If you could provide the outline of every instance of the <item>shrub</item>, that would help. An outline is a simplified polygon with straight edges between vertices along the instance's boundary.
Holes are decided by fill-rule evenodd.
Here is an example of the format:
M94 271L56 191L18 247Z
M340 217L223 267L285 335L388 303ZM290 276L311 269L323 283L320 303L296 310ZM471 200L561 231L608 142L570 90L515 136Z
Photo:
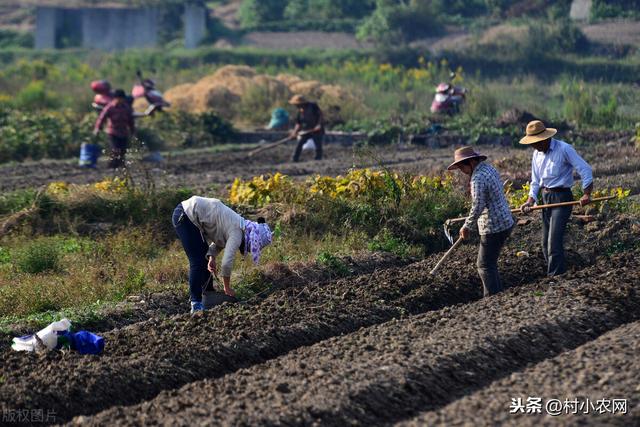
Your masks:
M383 251L393 253L401 257L408 255L410 248L409 244L401 238L394 236L387 228L383 228L379 233L375 235L373 239L369 243L367 248L371 251Z
M230 192L229 199L232 204L245 204L254 209L270 204L280 204L285 206L285 211L294 211L301 213L291 218L288 225L300 228L302 232L315 233L344 230L365 232L371 236L377 235L381 228L387 227L396 237L414 243L429 243L429 237L445 219L459 213L465 204L461 196L453 190L451 180L440 177L418 176L366 169L356 169L341 177L316 176L300 183L294 182L284 175L263 176L247 181L236 179Z
M527 35L517 48L517 50L527 53L527 57L532 61L538 61L542 58L551 54L574 53L586 52L589 47L589 42L587 38L577 26L568 20L562 20L551 23L546 23L539 21L529 25Z
M30 33L26 33L9 30L0 30L0 48L18 47L23 48L32 48L34 45L34 36Z
M424 2L413 2L408 5L404 3L391 0L377 0L375 10L363 23L359 28L357 34L360 39L369 39L384 45L390 45L395 43L412 41L416 39L438 34L442 28L436 19L430 3Z
M573 80L563 83L562 90L564 101L564 114L566 118L582 126L590 125L607 126L614 126L620 123L621 119L618 114L618 103L615 94L611 93L598 93L592 88L579 81Z
M19 270L26 273L34 274L49 271L56 271L60 269L61 250L58 245L47 239L32 241L28 246L18 253L16 264Z
M612 18L628 17L632 18L640 16L640 1L636 0L594 0L592 5L591 16L593 19Z
M498 111L498 100L491 90L485 87L472 88L471 95L467 98L466 103L463 107L466 114L475 119L484 118L495 118Z
M243 27L252 27L264 22L281 20L288 2L287 0L243 0L239 10L239 15L240 21Z
M45 87L45 83L40 80L29 82L15 97L13 103L17 108L28 110L56 109L59 105L59 100L49 91Z
M325 266L331 269L335 274L339 275L345 275L349 273L349 269L347 265L338 257L332 253L327 251L323 251L317 255L316 260L317 263Z

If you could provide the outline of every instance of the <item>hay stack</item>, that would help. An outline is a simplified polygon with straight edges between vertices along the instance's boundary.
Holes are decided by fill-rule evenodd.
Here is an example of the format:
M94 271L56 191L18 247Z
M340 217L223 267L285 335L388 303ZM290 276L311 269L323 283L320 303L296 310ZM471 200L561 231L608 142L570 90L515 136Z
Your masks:
M272 99L277 100L287 100L291 96L291 92L289 88L286 84L279 80L275 78L265 75L256 75L252 80L254 86L259 87L266 91Z
M307 81L302 81L291 84L289 87L292 93L299 94L303 95L311 100L318 100L322 96L321 83L315 80L311 80Z
M171 104L172 108L185 111L191 111L192 96L191 95L191 88L195 85L189 83L176 86L168 90L164 95L166 100Z
M297 83L303 81L303 79L295 75L283 73L279 74L275 77L275 78L286 85L287 87L291 87L294 83Z
M207 111L212 111L224 118L229 120L233 118L234 111L233 106L240 101L240 97L228 89L223 85L219 84L208 86L203 85L199 86L196 84L191 90L192 107L190 111L199 113Z
M228 78L238 77L249 78L253 78L257 74L255 70L249 66L241 65L228 65L220 68L212 75L207 77L213 77L214 79L218 79L222 80Z
M275 77L257 73L253 68L246 66L229 65L221 68L211 75L204 77L194 84L182 84L167 91L165 96L175 109L198 113L206 111L212 111L227 119L234 119L241 101L246 101L245 97L257 97L261 101L270 100L275 104L284 103L294 94L300 94L313 101L319 101L322 107L338 106L342 103L354 100L353 95L342 87L335 85L324 85L320 82L315 80L304 81L300 77L290 74L280 74Z

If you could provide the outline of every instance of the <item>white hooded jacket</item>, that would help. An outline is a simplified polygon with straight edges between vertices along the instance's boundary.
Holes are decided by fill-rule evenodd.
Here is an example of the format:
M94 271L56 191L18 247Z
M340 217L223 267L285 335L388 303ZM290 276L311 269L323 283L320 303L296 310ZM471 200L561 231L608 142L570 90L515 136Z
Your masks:
M245 226L245 219L225 205L219 199L194 196L182 202L182 206L187 216L196 227L201 231L203 238L209 246L207 256L217 256L222 250L226 248L221 264L221 273L223 277L230 277L236 252L242 244Z

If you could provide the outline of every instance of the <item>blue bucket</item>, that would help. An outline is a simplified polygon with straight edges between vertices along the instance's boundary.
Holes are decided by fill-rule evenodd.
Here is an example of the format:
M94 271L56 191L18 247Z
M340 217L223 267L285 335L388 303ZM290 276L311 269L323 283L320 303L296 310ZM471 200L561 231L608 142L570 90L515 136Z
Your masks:
M97 163L98 158L101 153L101 149L100 145L91 143L83 143L80 150L79 165L82 167L95 168Z

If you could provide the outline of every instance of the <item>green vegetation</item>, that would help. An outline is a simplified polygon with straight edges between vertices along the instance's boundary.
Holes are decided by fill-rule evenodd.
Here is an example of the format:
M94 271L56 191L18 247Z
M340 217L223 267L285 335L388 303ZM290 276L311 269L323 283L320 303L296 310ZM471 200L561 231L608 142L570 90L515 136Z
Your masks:
M22 191L2 195L0 202L3 228L7 221L16 221L11 233L0 237L0 315L5 316L22 316L92 305L97 309L104 303L121 301L129 295L168 289L185 291L187 261L169 220L174 205L192 195L189 190L154 190L152 186L136 187L129 181L118 179L99 182L93 185L71 185L53 182L44 192ZM273 246L265 251L261 267L256 267L241 257L237 257L233 280L245 298L267 289L258 271L274 263L315 260L319 265L337 275L348 274L348 268L339 255L368 249L390 251L402 256L417 255L437 249L445 241L437 236L442 218L459 213L463 206L462 196L453 191L450 182L437 177L416 177L369 171L354 171L346 177L318 177L313 184L296 184L280 174L268 180L258 177L249 184L238 181L230 193L230 200L240 212L252 215L262 207L276 232Z
M68 110L24 113L19 109L4 108L0 107L0 163L29 159L54 158L58 159L76 157L83 142L101 143L105 147L104 134L97 138L92 136L93 126L97 117L95 113L90 113L79 116ZM227 122L212 113L192 114L176 112L145 119L143 124L139 127L134 145L144 146L152 150L164 148L170 149L190 147L206 147L232 140L235 134L233 127Z
M640 16L640 1L636 0L593 0L591 15L592 19L615 18L619 18L623 17L630 18L636 18Z
M244 28L251 29L266 29L271 23L271 28L290 30L292 25L304 28L306 24L318 23L315 29L330 30L331 22L337 20L344 22L351 22L351 26L360 19L372 12L374 8L374 0L244 0L239 11L240 19Z
M514 58L512 70L503 69L512 61L504 58L524 50L495 47L494 55L504 55L503 62L491 62L480 50L466 55L450 54L451 59L435 61L425 55L397 56L398 62L374 59L346 59L341 52L319 64L311 53L302 52L295 54L301 65L275 53L275 65L269 60L256 69L273 75L283 72L340 85L354 96L341 102L340 119L330 125L335 129L366 131L372 144L387 143L428 129L435 122L474 141L482 137L516 135L522 131L518 127L498 128L494 122L505 111L518 108L550 121L567 121L579 128L603 127L621 129L630 128L640 120L640 89L620 82L636 77L640 67L633 60L613 61L602 58L556 57L565 49L578 49L578 38L555 53L551 50L521 62ZM46 60L19 60L0 65L0 161L48 158L67 158L77 156L81 143L92 141L91 131L96 114L88 111L91 95L88 83L101 75L81 60L81 56L63 52ZM170 111L140 120L138 137L141 144L152 149L164 148L205 147L234 140L232 125L211 113L189 114ZM462 114L451 119L433 116L428 111L436 84L449 80L450 71L457 71L456 82L471 90ZM178 83L212 73L216 65L207 65L206 54L187 58L170 51L160 73L160 81L173 81ZM275 99L268 90L257 86L233 114L244 123L265 124L274 105L285 103L285 98ZM111 59L125 69L112 68L121 79L134 74L137 66L147 61L147 52L130 52L116 58L107 53L99 62ZM526 32L521 46L537 46L542 49L558 37L550 30ZM199 66L188 68L192 60ZM609 78L621 81L607 84ZM97 69L107 69L106 62Z
M364 233L371 238L377 237L380 249L407 254L409 250L399 249L405 243L425 245L427 252L437 248L440 242L435 231L445 219L461 212L464 207L463 196L454 191L450 178L419 176L364 169L350 171L346 175L337 177L317 176L300 184L279 173L269 176L256 177L249 181L235 180L229 194L230 203L256 209L272 203L280 204L283 210L290 213L283 216L287 218L286 225L306 234L312 233L319 236L332 230L341 229Z
M0 30L0 49L9 48L31 48L34 46L34 42L33 35L29 33L18 32L11 30Z

